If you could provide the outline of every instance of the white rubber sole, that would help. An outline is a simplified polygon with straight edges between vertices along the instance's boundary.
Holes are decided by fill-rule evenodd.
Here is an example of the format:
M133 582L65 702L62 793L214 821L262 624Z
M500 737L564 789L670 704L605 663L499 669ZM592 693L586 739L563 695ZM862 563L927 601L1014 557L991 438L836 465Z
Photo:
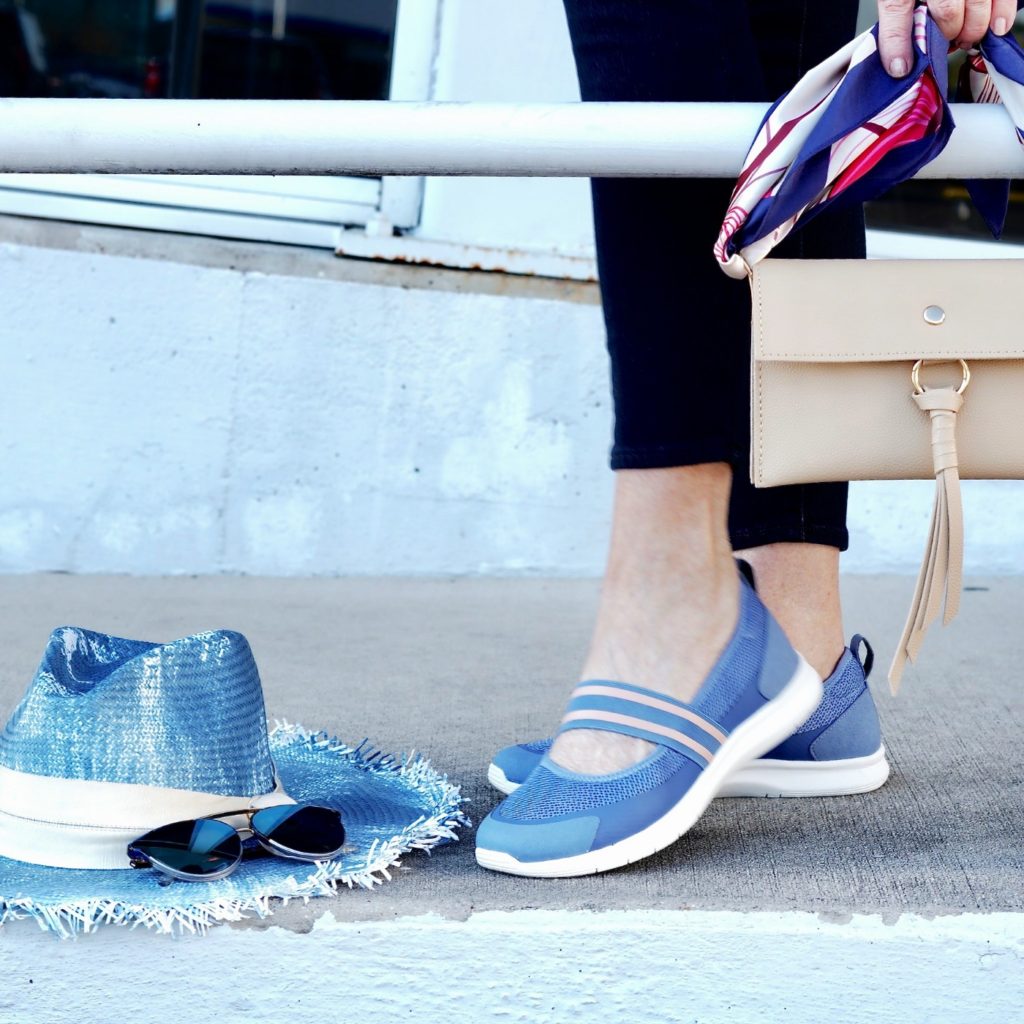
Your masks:
M723 797L793 798L843 796L870 792L882 786L889 777L890 769L883 746L872 754L856 758L814 762L797 762L761 758L740 769L729 778L717 795Z
M575 856L538 861L520 861L507 853L476 847L476 857L478 865L496 871L530 877L572 877L609 871L643 859L672 844L692 827L735 770L773 748L811 715L822 699L823 691L821 679L812 667L800 656L796 672L776 697L736 728L720 747L713 759L678 803L659 819L639 832L606 847Z
M875 753L856 758L808 762L760 758L734 772L715 797L754 798L793 798L843 796L870 792L879 788L887 781L891 769L881 746ZM489 783L505 795L513 794L521 784L510 781L499 766L492 763L486 773Z
M521 783L516 783L509 780L501 768L496 763L491 763L488 768L487 775L488 782L495 788L505 795L510 795L520 787Z

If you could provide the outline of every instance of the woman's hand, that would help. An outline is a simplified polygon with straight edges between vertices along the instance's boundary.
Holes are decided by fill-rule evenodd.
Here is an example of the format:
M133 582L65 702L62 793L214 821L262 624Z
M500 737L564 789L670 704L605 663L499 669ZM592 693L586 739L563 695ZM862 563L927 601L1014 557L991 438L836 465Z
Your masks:
M998 35L1006 34L1012 27L1017 13L1016 0L928 0L928 6L932 16L945 37L965 49L978 42L990 28ZM907 74L913 64L912 45L912 29L915 0L878 0L879 27L878 38L880 55L883 65L893 77L899 78Z

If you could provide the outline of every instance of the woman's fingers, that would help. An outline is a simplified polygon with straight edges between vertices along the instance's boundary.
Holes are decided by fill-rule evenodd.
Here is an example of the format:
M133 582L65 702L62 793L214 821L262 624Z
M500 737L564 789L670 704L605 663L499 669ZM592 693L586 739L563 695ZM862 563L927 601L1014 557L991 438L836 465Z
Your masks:
M987 32L993 17L993 0L967 0L964 12L964 18L962 26L958 34L954 37L956 44L966 49L977 43Z
M968 8L985 7L985 19L986 23L991 10L991 0L928 0L928 7L932 17L947 40L958 40L964 27Z
M928 0L928 7L933 19L945 37L963 48L969 48L979 42L990 28L998 35L1003 35L1012 29L1017 13L1017 0ZM915 0L878 0L879 27L878 34L879 53L883 65L893 77L904 77L913 65L912 37Z
M891 76L898 78L905 76L909 71L913 63L912 48L913 13L916 0L878 0L878 38L879 54L883 65Z
M992 5L992 17L991 26L993 31L998 35L1005 35L1013 26L1016 18L1017 10L1016 0L996 0Z

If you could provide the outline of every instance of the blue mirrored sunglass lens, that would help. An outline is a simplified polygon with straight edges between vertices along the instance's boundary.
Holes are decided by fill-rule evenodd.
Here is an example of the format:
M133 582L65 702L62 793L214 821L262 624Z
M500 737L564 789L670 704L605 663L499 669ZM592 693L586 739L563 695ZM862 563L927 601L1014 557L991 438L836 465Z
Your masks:
M252 827L257 836L283 851L290 851L301 856L330 858L340 852L345 843L345 833L340 812L334 809L306 804L284 805L259 810L252 818Z
M204 819L174 823L155 829L132 844L132 848L140 852L156 865L165 867L184 874L200 877L220 872L238 862L242 853L241 839L236 830L222 821Z

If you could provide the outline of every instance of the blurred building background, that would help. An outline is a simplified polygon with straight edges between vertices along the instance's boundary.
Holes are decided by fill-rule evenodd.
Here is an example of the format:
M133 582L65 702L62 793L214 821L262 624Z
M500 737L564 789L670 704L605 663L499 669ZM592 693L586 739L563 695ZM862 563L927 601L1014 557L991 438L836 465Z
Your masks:
M0 175L0 570L153 573L245 572L278 574L599 573L604 556L611 480L606 464L611 416L586 181L549 179ZM43 96L571 101L579 99L560 0L21 0L0 3L0 96ZM1024 203L1015 187L1006 242L991 244L958 183L913 182L869 209L874 256L1024 254ZM905 571L918 565L931 503L931 483L857 484L852 497L850 571ZM974 570L1015 572L1024 567L1024 484L977 482L967 485L968 565Z

